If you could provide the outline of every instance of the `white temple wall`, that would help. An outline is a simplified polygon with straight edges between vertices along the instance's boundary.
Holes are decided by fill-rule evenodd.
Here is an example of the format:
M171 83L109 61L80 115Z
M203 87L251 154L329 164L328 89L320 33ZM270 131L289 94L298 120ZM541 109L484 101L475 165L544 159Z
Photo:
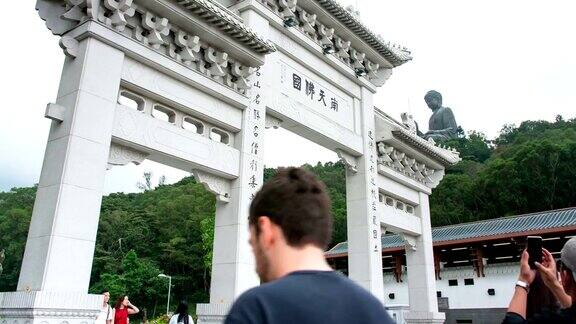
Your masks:
M485 268L486 277L477 277L472 267L462 267L445 269L441 271L441 280L436 280L436 289L441 292L442 297L447 297L450 309L496 308L507 308L510 300L514 291L514 284L517 279L518 264L503 264L501 265L492 265ZM384 299L386 306L403 305L409 305L408 294L408 279L403 275L403 282L397 283L392 273L386 273L384 276ZM474 279L474 285L464 285L464 279ZM449 280L454 279L458 281L458 286L449 286ZM495 295L491 297L488 293L488 289L495 289ZM392 292L394 295L394 300L389 297ZM408 267L407 272L411 271Z

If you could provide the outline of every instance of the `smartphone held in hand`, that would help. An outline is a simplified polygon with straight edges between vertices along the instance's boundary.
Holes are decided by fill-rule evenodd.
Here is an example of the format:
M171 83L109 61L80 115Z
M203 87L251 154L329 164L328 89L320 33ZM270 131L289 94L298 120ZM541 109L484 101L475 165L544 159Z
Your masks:
M536 269L535 262L541 263L542 261L542 237L540 236L528 236L527 239L527 249L529 256L529 265L531 269Z

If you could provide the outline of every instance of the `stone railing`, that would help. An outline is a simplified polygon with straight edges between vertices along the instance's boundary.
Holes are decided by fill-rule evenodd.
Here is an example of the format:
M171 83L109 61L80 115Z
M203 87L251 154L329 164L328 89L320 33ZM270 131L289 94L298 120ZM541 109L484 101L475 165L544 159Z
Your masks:
M163 102L149 98L133 91L122 88L119 92L118 103L123 106L129 108L139 111L146 115L162 120L173 125L201 136L207 137L214 141L230 146L234 146L234 133L216 126L196 116L193 116L181 110Z

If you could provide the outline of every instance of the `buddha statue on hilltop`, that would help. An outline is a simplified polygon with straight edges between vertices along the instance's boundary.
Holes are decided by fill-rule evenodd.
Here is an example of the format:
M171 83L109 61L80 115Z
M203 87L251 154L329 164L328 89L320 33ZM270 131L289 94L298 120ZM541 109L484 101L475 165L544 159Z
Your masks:
M450 108L442 106L442 95L438 92L434 90L429 90L424 97L426 103L433 113L429 120L429 131L422 136L426 139L432 138L435 142L441 141L457 137L459 129L452 111Z

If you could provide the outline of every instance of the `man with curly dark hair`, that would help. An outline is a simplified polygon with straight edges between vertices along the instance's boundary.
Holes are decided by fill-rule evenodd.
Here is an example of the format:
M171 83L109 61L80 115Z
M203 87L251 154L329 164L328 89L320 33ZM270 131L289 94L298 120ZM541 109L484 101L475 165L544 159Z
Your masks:
M256 270L263 284L246 292L235 302L226 319L226 323L268 323L272 324L293 323L305 324L312 323L329 323L333 324L346 323L393 323L382 303L368 292L341 274L331 269L324 257L324 251L331 240L333 220L331 213L331 203L325 185L310 172L300 168L280 169L277 175L265 184L253 199L249 213L250 241L256 261Z

